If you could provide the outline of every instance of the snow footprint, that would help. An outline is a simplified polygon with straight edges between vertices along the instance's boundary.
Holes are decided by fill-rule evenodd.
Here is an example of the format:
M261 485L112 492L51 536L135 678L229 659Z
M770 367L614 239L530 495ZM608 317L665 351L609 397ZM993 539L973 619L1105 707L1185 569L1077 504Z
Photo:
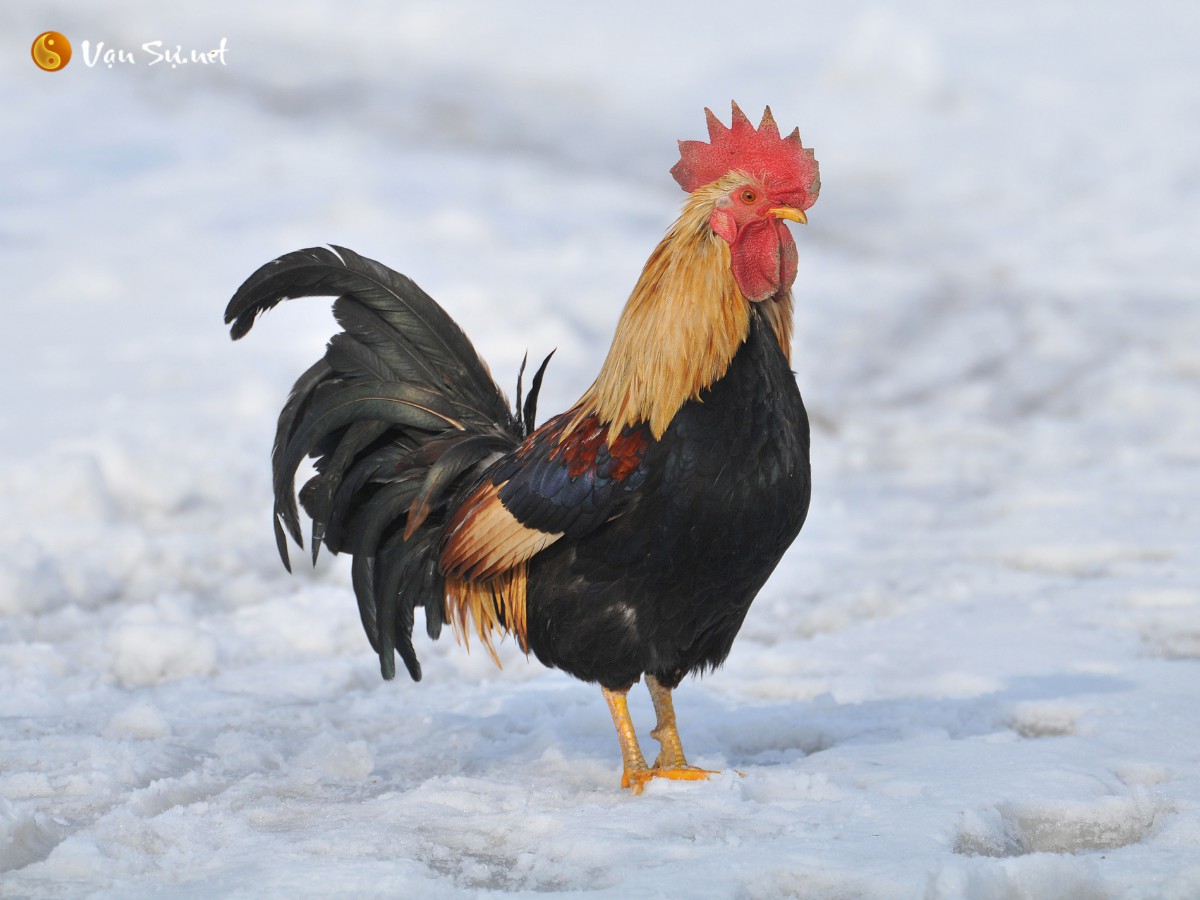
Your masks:
M969 856L1010 857L1040 852L1073 854L1084 851L1114 849L1141 841L1152 831L1159 811L1147 791L1138 789L1126 795L1100 797L1094 800L1042 802L1036 801L1002 802L983 810L963 814L954 848L955 853Z
M1079 706L1061 701L1053 701L1031 701L1018 703L1012 709L1006 720L1007 725L1023 737L1028 738L1061 737L1075 735L1078 721L1083 711Z
M1200 593L1182 589L1141 590L1129 596L1127 602L1131 616L1131 622L1149 648L1158 655L1169 660L1195 660L1200 658Z

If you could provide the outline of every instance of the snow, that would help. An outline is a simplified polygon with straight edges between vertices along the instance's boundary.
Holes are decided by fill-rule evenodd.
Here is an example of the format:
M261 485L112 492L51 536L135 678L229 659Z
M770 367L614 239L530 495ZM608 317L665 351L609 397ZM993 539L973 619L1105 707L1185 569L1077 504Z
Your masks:
M1200 559L1200 255L1200 69L1194 46L1200 12L1182 3L862 5L690 3L686 15L649 4L482 3L206 4L202 10L124 1L85 10L38 2L3 12L0 262L7 277L0 360L0 895L17 897L590 895L598 897L1185 898L1200 896ZM360 628L344 559L285 574L272 546L268 455L278 406L333 329L326 302L301 300L269 314L243 343L231 344L220 321L226 299L253 268L290 249L340 243L409 273L452 312L508 387L522 358L558 349L543 392L543 417L573 402L599 367L622 301L683 196L668 176L678 138L702 138L704 105L726 118L731 96L750 112L766 103L817 150L825 188L799 243L795 368L814 422L815 498L806 529L760 596L725 668L676 692L682 735L693 762L723 772L706 783L651 783L640 798L620 790L617 743L600 693L502 647L503 672L481 652L419 638L425 681L384 684ZM228 38L227 67L87 66L78 45L216 47ZM51 27L77 44L69 69L48 75L30 64L28 42ZM639 686L630 703L648 750L652 707Z

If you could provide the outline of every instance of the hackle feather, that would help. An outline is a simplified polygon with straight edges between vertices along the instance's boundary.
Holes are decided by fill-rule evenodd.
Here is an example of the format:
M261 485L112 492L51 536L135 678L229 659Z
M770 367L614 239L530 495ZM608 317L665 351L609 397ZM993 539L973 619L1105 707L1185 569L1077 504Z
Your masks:
M624 426L647 421L655 438L660 438L681 406L720 379L750 330L750 308L731 271L729 245L712 231L708 219L717 198L737 185L741 175L735 172L690 194L677 220L651 254L620 317L612 344L597 378L578 402L574 425L593 414L609 425L610 440L614 440ZM792 311L790 291L765 304L767 316L786 356L790 357Z

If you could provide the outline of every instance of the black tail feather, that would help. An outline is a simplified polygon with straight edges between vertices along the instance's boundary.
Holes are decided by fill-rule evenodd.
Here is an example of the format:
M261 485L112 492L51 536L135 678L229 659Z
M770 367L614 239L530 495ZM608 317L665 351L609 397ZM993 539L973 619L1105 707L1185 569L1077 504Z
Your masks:
M381 546L377 555L374 575L376 579L376 596L380 598L396 597L411 592L417 594L424 593L422 560L433 559L434 543L428 534L422 535L420 540L406 542L402 533L398 532L391 535ZM411 638L414 627L414 607L409 604L387 602L378 604L380 645L381 674L388 681L395 676L394 654L388 651L393 647L400 655L412 679L418 682L421 678L421 669L413 650Z
M321 359L302 374L293 387L278 419L276 436L272 451L272 472L278 471L288 440L294 430L297 418L307 406L313 391L329 374L331 370L325 359ZM280 521L280 507L277 493L275 510L274 527L278 552L285 568L291 573L291 566L286 540Z
M335 488L334 497L325 526L324 542L333 553L352 552L359 544L359 538L352 513L356 508L352 498L364 496L371 490L370 486L386 483L394 478L411 455L411 449L397 444L388 444L368 454L363 455L349 468Z
M492 463L532 430L537 396L548 357L535 375L527 398L512 411L467 337L440 307L408 278L342 247L307 249L288 254L260 268L237 290L224 315L235 341L249 331L258 315L290 297L334 296L334 314L343 331L331 338L324 357L299 377L281 413L272 454L275 499L274 528L281 558L290 571L287 534L303 547L294 484L297 468L307 455L316 459L316 473L300 491L300 500L311 519L314 563L322 543L332 552L353 554L351 574L364 629L380 660L384 678L394 677L396 652L415 681L422 675L412 645L415 607L424 606L427 632L435 638L445 622L444 587L435 561L441 525L459 497L472 487Z
M274 471L274 487L276 499L276 515L293 538L302 545L296 501L293 491L294 477L299 464L332 432L361 421L380 421L405 431L420 430L436 434L440 430L463 430L465 425L444 412L448 407L440 396L431 391L406 384L374 382L362 382L340 385L336 390L322 391L331 383L326 382L319 386L283 451Z
M412 536L425 521L430 512L439 505L448 489L468 470L475 468L480 475L485 467L511 448L511 443L494 435L469 435L455 440L439 453L435 462L429 468L423 483L411 506L404 535L406 539Z
M387 635L381 615L385 607L396 605L388 598L377 594L377 554L385 532L403 513L411 502L415 488L411 482L387 484L373 494L357 516L355 525L357 549L353 551L352 580L365 631L373 647L382 657L389 642L394 644L394 636Z
M312 521L311 551L313 564L317 562L319 550L331 515L335 491L348 468L362 451L387 431L389 424L383 420L358 420L347 428L333 452L323 458L324 464L321 469L320 476L311 480L302 492L301 500Z
M523 433L526 437L536 429L536 414L537 404L545 372L551 359L556 351L552 350L545 358L532 379L529 394L523 405L518 397L515 411L521 418L521 428ZM518 382L518 396L521 390Z
M336 296L335 314L364 321L374 312L384 324L354 324L345 331L358 337L359 326L368 332L367 343L383 350L399 377L446 392L446 396L489 415L498 413L497 424L511 417L500 391L466 335L432 299L407 277L343 247L316 247L289 253L260 268L245 281L228 304L224 317L234 341L247 334L257 316L286 299L313 296Z

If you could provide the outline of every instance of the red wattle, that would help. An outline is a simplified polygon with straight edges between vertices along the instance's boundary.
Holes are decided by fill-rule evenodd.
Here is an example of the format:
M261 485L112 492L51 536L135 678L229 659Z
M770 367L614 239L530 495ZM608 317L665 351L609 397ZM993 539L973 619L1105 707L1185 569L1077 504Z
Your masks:
M749 301L758 302L768 299L794 282L797 272L797 249L789 231L781 221L776 219L762 219L746 225L731 246L731 267L739 288Z

